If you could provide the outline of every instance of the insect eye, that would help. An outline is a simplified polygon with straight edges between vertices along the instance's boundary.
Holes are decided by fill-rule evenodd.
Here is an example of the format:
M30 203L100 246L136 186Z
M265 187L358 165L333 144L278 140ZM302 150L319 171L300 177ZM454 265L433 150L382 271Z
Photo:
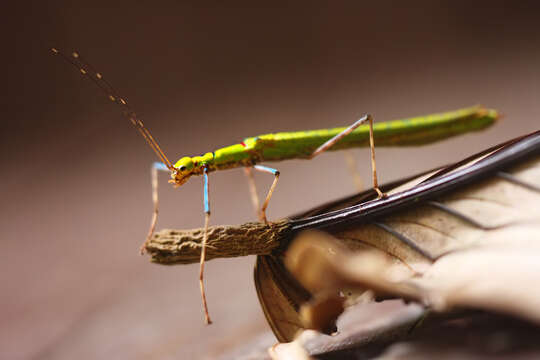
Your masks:
M185 171L187 169L186 166L183 165L179 167L180 172L181 171Z

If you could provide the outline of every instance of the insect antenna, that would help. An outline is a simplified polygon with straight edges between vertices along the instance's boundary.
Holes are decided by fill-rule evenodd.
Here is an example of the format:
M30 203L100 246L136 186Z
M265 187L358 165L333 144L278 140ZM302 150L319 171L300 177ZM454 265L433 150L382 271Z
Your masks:
M66 61L71 64L79 70L81 74L86 76L99 88L104 92L111 101L119 105L124 109L123 113L130 121L160 159L171 171L175 169L164 153L160 146L140 119L138 119L135 113L124 98L120 97L112 85L105 79L101 73L97 71L76 52L72 52L71 55L64 54L55 48L51 48L52 53L60 56Z

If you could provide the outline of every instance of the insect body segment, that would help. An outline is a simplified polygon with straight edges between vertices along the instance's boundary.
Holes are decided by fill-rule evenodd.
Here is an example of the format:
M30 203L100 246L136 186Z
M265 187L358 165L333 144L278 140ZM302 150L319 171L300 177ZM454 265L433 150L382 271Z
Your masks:
M423 116L378 123L373 124L374 139L378 146L415 146L430 143L468 132L481 130L493 124L497 118L496 110L487 109L481 106L474 106L459 110ZM258 153L262 161L277 161L289 159L311 158L314 151L324 143L334 138L345 131L347 127L337 127L337 128L292 132L285 132L261 135L257 137L258 144L254 149L260 149ZM365 147L369 146L370 133L369 124L356 127L326 150L332 151L358 147Z
M239 167L252 166L263 160L261 154L261 149L262 149L260 141L256 138L248 138L238 144L236 144L219 149L214 152L215 156L215 167L217 170L221 170Z
M184 157L177 161L173 166L174 170L171 172L171 176L172 180L170 182L174 184L177 187L182 185L193 175L203 175L207 170L213 169L214 157L214 153L207 153L201 156L189 157Z

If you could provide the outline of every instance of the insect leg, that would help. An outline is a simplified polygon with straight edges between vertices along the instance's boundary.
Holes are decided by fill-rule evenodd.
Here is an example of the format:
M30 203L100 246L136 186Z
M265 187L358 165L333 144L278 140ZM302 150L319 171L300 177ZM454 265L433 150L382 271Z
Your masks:
M354 154L349 150L345 150L344 155L348 170L353 179L353 182L357 191L360 192L364 189L364 185L359 171L357 165L357 161L355 158Z
M373 189L377 192L378 198L385 197L385 194L379 189L378 184L376 169L375 156L374 141L373 130L373 119L370 114L366 114L350 126L334 137L330 139L323 144L318 148L311 154L310 159L322 153L327 150L338 142L344 137L350 133L355 129L365 122L369 122L369 126L371 159L372 169L373 185Z
M373 188L377 193L377 197L378 199L386 197L386 194L385 194L379 189L378 184L376 168L375 153L374 139L373 128L373 120L372 116L368 114L369 123L370 135L370 150L371 156L372 172L373 184Z
M260 215L261 221L262 221L267 224L268 222L266 216L266 210L273 193L280 175L280 173L278 170L264 166L258 165L256 165L252 167L256 170L273 174L275 177L273 182L268 192L265 200L262 207L261 206Z
M250 195L254 209L260 221L263 221L260 210L260 201L258 195L257 190L252 171L252 167L245 167L244 170L248 180Z
M209 315L205 292L204 281L204 269L206 252L206 248L208 236L208 229L210 216L209 195L208 186L209 188L208 171L207 166L204 170L204 208L205 216L204 233L201 252L200 263L199 283L200 287L202 301L203 305L203 309L205 317L205 323L208 325L212 323Z
M154 162L151 168L151 175L152 193L153 209L153 213L149 230L145 241L140 248L141 256L146 250L146 245L149 241L154 232L157 221L158 213L158 206L159 202L158 195L158 170L161 171L170 172L169 168L165 164L158 162Z

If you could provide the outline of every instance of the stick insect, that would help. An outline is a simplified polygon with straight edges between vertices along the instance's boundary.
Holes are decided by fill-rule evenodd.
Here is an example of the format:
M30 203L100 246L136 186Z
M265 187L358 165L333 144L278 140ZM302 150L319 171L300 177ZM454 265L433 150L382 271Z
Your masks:
M279 342L293 342L298 330L306 328L302 319L333 320L327 315L305 317L301 310L303 305L318 303L311 293L299 285L285 268L284 259L296 259L290 253L290 244L303 231L322 231L338 239L353 252L359 248L379 249L391 255L398 262L411 260L417 265L428 266L456 250L464 250L462 245L448 246L454 241L459 241L468 230L485 234L473 237L484 244L484 236L500 230L505 218L509 221L508 225L524 223L511 215L497 217L494 224L491 216L477 212L477 208L459 206L460 201L479 200L487 205L489 187L493 194L503 191L515 198L513 190L522 189L517 192L527 199L528 206L534 205L535 193L540 194L540 130L488 148L460 161L381 185L381 190L388 194L386 198L373 201L374 193L369 190L326 203L269 224L250 222L238 225L214 225L209 228L207 260L257 255L254 273L255 286L262 309ZM165 265L197 263L202 249L191 244L202 244L203 229L165 229L156 233L148 244L147 249L153 263ZM445 230L434 236L444 240L432 242L435 229L441 229ZM427 225L413 231L405 230L422 224ZM296 264L312 265L309 260L305 262L294 260ZM476 248L474 241L463 246ZM322 326L318 329L333 330L331 326ZM526 211L523 216L530 216ZM502 226L507 231L509 226ZM388 299L387 293L382 297Z
M275 133L246 138L242 142L197 156L180 158L175 164L171 162L147 128L131 109L124 98L118 95L114 88L75 51L69 56L53 48L52 52L60 56L79 69L82 74L89 77L108 97L112 101L124 108L124 113L161 161L154 163L151 170L153 209L153 214L149 231L145 242L141 248L142 253L155 229L158 213L158 171L170 172L169 182L176 188L182 185L193 176L202 176L204 180L203 194L204 202L204 235L201 248L199 282L206 324L211 323L207 305L204 284L204 268L210 216L209 183L208 174L213 171L244 167L248 180L252 201L261 222L268 224L266 211L281 173L276 169L261 165L258 163L294 159L312 159L325 151L370 146L373 188L379 199L386 195L379 189L375 161L374 140L376 136L378 146L412 146L430 143L466 132L480 130L494 123L497 118L497 111L478 106L471 107L443 113L373 124L373 117L369 114L364 115L348 127L292 132ZM274 179L261 207L253 178L252 169L273 175Z

